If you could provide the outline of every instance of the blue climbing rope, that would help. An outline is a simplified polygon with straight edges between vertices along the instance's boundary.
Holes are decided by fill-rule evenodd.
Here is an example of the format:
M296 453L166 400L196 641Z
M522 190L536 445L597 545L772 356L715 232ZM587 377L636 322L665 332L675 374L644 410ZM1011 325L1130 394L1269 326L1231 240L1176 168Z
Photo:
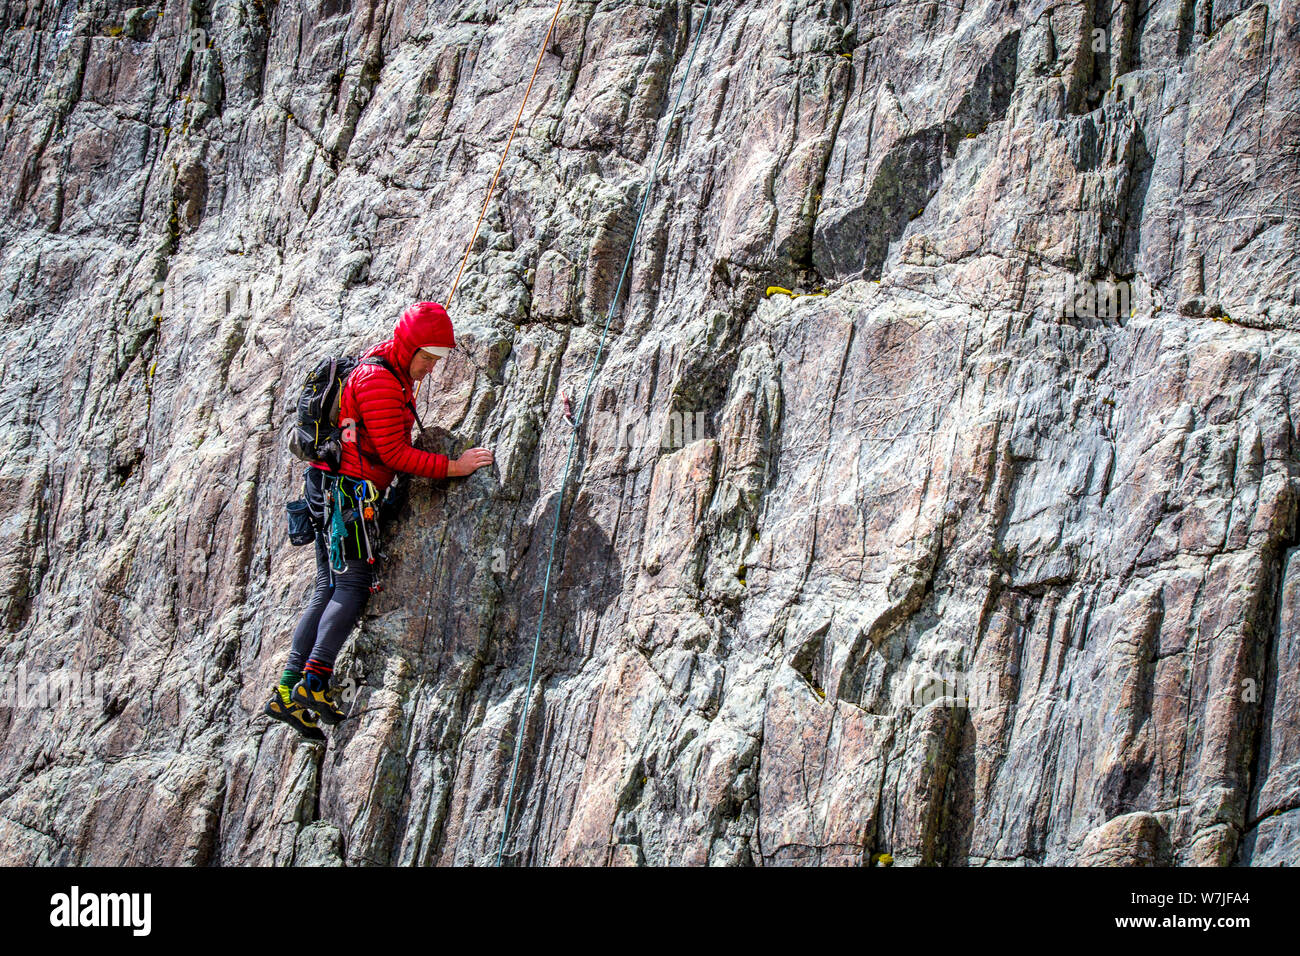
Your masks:
M501 865L508 836L515 789L532 689L535 681L536 666L546 610L564 499L579 431L584 421L587 407L608 334L630 266L647 207L668 138L671 133L704 28L708 21L712 0L707 0L703 16L697 29L682 79L677 92L667 126L654 161L648 172L647 180L637 219L617 285L611 300L594 361L590 371L582 401L573 422L565 468L556 507L542 597L522 713L520 717L500 843L495 864Z

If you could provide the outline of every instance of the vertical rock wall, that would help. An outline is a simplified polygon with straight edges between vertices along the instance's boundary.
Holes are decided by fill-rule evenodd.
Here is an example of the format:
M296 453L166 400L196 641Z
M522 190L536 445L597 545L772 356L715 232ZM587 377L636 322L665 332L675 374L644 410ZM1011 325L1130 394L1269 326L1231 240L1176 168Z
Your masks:
M316 355L354 351L384 336L407 301L446 296L553 11L549 2L177 0L156 4L0 0L0 502L0 863L489 863L496 854L511 758L524 747L508 862L581 864L904 864L1273 864L1294 861L1299 846L1297 452L1291 405L1300 395L1300 309L1296 281L1300 175L1300 20L1296 1L875 2L716 0L679 117L669 111L704 4L678 0L567 1L452 310L463 348L425 384L430 448L494 447L497 468L436 487L420 482L388 539L385 585L340 663L354 715L319 749L259 716L311 578L311 556L287 545L283 507L302 480L282 438L294 390ZM581 397L659 137L668 149L596 382L565 499L559 497L568 439L561 396ZM555 509L562 529L529 720L518 726ZM825 296L765 295L771 285Z

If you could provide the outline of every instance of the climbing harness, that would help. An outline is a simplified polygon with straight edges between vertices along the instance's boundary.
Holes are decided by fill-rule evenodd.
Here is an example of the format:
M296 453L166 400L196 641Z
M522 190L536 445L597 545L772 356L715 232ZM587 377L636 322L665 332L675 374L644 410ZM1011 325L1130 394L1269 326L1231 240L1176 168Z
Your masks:
M527 686L515 741L514 754L500 842L495 865L501 865L508 836L515 789L531 695L534 684L538 654L548 600L563 505L579 431L584 421L596 373L599 367L609 329L618 305L668 138L672 130L704 28L708 21L713 0L707 0L703 16L697 29L685 70L654 162L650 167L638 215L615 291L611 299L595 358L588 377L584 394L572 427L564 472L557 503Z
M332 572L343 573L347 566L347 547L349 540L358 557L363 557L372 567L376 562L379 537L378 512L379 490L374 482L339 475L326 477L326 524L329 535L329 563ZM371 592L383 591L377 579L371 586Z

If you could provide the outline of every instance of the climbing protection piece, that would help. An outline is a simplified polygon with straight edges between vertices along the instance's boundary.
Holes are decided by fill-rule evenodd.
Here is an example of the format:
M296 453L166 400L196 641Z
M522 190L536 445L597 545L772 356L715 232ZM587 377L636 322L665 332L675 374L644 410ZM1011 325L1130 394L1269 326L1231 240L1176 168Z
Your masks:
M639 212L616 288L612 297L597 351L572 430L554 521L527 687L515 740L514 755L501 837L496 860L497 866L501 865L508 836L515 788L532 690L535 678L537 659L547 604L563 505L579 430L583 424L596 373L600 363L609 329L621 296L667 140L672 130L704 28L708 21L712 0L707 0L703 16L697 29L685 70L653 164L649 168Z

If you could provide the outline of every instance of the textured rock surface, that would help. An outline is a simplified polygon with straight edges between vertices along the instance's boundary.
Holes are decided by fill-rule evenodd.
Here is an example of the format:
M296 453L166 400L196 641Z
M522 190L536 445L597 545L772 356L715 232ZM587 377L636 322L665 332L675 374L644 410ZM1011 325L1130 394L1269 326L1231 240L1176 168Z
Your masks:
M386 334L404 303L448 289L552 13L550 3L172 0L164 5L0 0L0 348L0 616L0 744L0 863L486 863L496 852L511 756L524 747L509 862L602 864L915 864L1280 864L1300 852L1300 562L1295 558L1299 452L1291 409L1300 399L1300 306L1296 283L1300 132L1300 21L1296 4L1192 0L983 3L718 0L682 116L667 115L703 5L684 0L567 2L452 312L467 350L441 366L422 399L446 449L492 445L499 467L441 488L419 484L390 539L386 586L340 663L355 714L321 750L259 716L310 578L310 556L287 545L282 508L301 480L281 436L289 398L317 349L351 351ZM661 135L669 145L563 502L558 497L568 439L560 395L581 396L630 234L646 166ZM517 732L554 510L563 508L558 570L527 727ZM89 700L40 704L56 672L94 675ZM764 297L770 284L829 295Z

